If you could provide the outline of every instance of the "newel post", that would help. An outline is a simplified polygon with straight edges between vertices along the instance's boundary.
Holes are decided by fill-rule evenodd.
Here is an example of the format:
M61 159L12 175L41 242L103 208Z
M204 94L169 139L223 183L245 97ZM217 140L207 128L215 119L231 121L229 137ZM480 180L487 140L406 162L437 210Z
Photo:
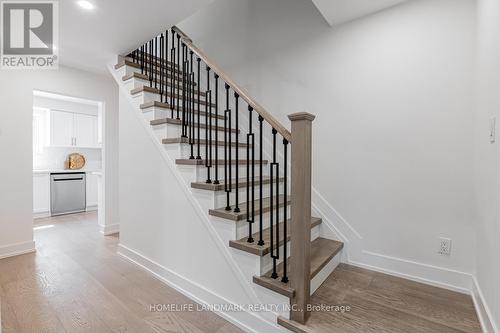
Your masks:
M311 180L312 158L312 122L316 116L303 112L289 115L291 122L291 195L292 200L291 209L291 257L293 261L293 267L290 273L290 277L291 284L295 291L292 301L294 308L291 313L291 319L304 324L307 320L309 313L307 306L310 301L310 252L311 244L310 240L311 234L310 222L311 214Z

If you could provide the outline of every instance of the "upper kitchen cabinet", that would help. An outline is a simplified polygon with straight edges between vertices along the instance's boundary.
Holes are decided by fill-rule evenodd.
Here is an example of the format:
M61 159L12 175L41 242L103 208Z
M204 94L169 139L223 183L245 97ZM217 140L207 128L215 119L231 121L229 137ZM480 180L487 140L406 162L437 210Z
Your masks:
M51 110L50 113L50 146L74 146L74 114L69 112L59 111L55 111Z
M63 111L51 110L50 113L50 146L60 146L67 147L71 146L89 148L100 148L98 141L98 119L97 115L82 114Z
M75 119L73 129L74 127L75 146L84 147L94 147L98 145L98 136L97 132L98 128L98 120L97 116L82 114L75 113Z

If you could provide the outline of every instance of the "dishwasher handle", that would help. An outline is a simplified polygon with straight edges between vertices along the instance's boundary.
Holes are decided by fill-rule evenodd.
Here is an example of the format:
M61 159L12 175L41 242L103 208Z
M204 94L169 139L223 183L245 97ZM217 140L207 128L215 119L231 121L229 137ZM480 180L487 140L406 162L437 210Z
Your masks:
M81 178L64 178L54 179L52 180L56 182L63 181L70 181L79 180L83 180L83 177L79 177Z

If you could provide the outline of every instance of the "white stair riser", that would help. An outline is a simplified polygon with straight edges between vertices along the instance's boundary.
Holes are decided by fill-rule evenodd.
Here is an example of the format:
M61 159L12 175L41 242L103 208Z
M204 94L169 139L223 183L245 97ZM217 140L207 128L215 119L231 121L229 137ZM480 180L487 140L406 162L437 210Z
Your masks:
M240 239L244 237L248 237L248 222L245 220L237 222L236 231L236 235L235 239ZM262 214L262 218L263 228L265 229L270 226L271 216L270 212ZM255 218L255 222L253 224L253 233L257 232L259 229L259 220L260 216L256 214ZM282 206L279 210L279 221L282 222L284 221L284 209ZM276 210L274 210L273 220L273 224L276 225ZM290 217L290 209L288 205L287 210L287 219L291 218Z
M134 97L138 97L140 98L142 102L140 103L145 103L155 101L161 102L160 98L160 94L148 92L138 92L133 95ZM206 111L205 102L205 98L202 96L200 100L200 111ZM183 108L182 107L183 103L181 97L179 100L175 97L174 98L175 102L174 102L176 107L178 102L179 102L179 107ZM166 101L164 96L163 98L163 102L168 102L170 105L170 96L168 95ZM197 103L198 98L196 96L195 99L195 109L197 112L198 108ZM215 107L212 107L212 112L215 113ZM186 101L186 108L188 107L187 103L190 101ZM219 111L220 115L222 111ZM182 92L180 95L182 96Z
M207 180L208 171L206 167L198 165L200 166L192 166L193 168L197 168L197 172L195 181L203 181ZM246 178L246 165L240 165L238 169L238 178ZM224 179L224 165L219 165L218 170L219 179L222 180ZM214 179L215 169L215 163L210 169L211 180ZM236 167L233 165L232 167L231 178L235 179L236 175ZM263 171L263 176L269 175L269 167L267 164L267 169L265 165ZM255 176L259 176L259 171L257 167L255 170Z
M179 138L182 134L182 124L164 123L163 124L151 125L152 129L160 140L166 138ZM157 108L148 108L146 112L142 112L144 117L149 123L152 120L160 118L170 117L170 112ZM211 131L200 127L200 134L199 136L200 140L206 140L207 134L210 141L210 133L212 133L212 143L215 150L215 141L222 142L224 141L224 131L217 131L217 141L216 139L215 130ZM246 138L242 138L242 133L239 136L239 143L246 143ZM236 133L231 133L231 141L236 143ZM194 136L195 142L198 138L198 131L196 126ZM245 157L246 155L246 147L240 147L240 150L245 149ZM218 148L223 148L223 144L218 144ZM186 130L189 136L189 126ZM255 155L259 154L256 148Z
M142 109L143 114L149 121L153 120L166 118L177 119L177 109L172 110L167 108L154 106ZM217 119L214 117L212 117L213 136L215 136L215 127L222 127L218 132L219 140L222 141L223 140L224 130L223 131L224 123L224 119ZM199 124L210 124L210 118L205 117L203 114L200 114ZM198 118L195 112L194 119L194 124L195 135L197 138L197 128ZM183 115L180 111L178 119L182 119ZM243 139L246 144L246 134ZM200 134L203 129L200 125ZM232 132L233 138L236 133ZM243 137L240 133L240 139ZM200 138L204 139L204 135ZM234 129L234 122L233 127Z
M232 239L240 239L248 236L248 223L246 219L238 221L235 221L215 216L210 216L211 221L231 221L236 227L235 233ZM270 212L267 212L262 215L262 221L264 230L270 226L271 216ZM257 232L259 229L259 215L256 214L255 219L253 226L253 233ZM205 200L201 199L198 195L196 197L199 201L202 206L207 206L210 198L206 197ZM279 221L282 222L284 221L284 209L282 206L279 210ZM276 225L276 210L274 210L273 219L273 224ZM290 211L288 206L288 211L287 218L290 219Z
M173 158L189 158L191 155L191 145L187 143L170 143L168 144L164 144L166 150L170 152ZM206 150L205 152L206 145L200 143L200 156L204 159L206 155ZM246 160L246 148L239 148L239 158ZM217 159L224 159L224 148L219 145ZM231 147L231 159L234 164L235 158L236 147ZM255 175L259 175L259 164L257 158L255 161ZM193 156L197 157L198 153L198 149L197 144L193 144ZM215 145L212 149L212 156L214 160L216 156L215 151ZM269 165L263 165L264 174L269 169ZM160 141L163 137L163 133L158 133L157 137Z
M328 264L311 280L310 289L310 294L313 295L313 294L321 285L333 272L340 263L341 259L341 255L343 250L342 250L333 258L332 258Z
M127 87L130 87L130 90L137 88L139 88L145 86L151 86L149 80L144 80L139 78L133 77L123 82L125 83ZM183 96L182 89L182 82L183 81L179 82L176 81L172 91L171 81L169 81L166 87L167 91L169 92L173 91L175 94L179 93L179 95ZM192 89L191 90L194 96L198 96L198 91L197 86ZM156 86L159 90L160 89L160 85L158 81ZM201 100L205 99L203 95L202 96ZM152 87L154 87L154 82L153 80ZM203 92L200 88L200 93L204 93ZM179 83L179 90L177 87ZM167 99L170 100L170 97Z
M227 203L227 195L225 191L208 191L206 190L193 188L193 194L196 195L200 192L209 192L211 195L210 201L207 200L207 209L215 209L225 207ZM239 192L239 202L244 204L239 206L246 208L247 194L247 187L239 187L238 194ZM236 187L234 182L232 186L232 191L230 194L230 205L234 205L235 201ZM262 188L263 192L263 197L265 198L270 196L270 184L264 184ZM255 200L259 200L259 186L254 186L255 196ZM283 190L283 184L280 184L280 194ZM224 175L221 176L220 181L224 181ZM273 185L273 192L277 188ZM258 203L255 206L256 210L258 207ZM249 189L251 192L251 187Z

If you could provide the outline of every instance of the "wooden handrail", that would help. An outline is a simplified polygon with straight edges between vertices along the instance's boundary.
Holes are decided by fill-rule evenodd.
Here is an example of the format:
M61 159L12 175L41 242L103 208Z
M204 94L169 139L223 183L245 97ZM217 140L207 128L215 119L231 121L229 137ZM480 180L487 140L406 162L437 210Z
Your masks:
M184 43L215 72L217 73L222 80L226 83L260 115L267 122L285 139L289 142L292 142L292 137L290 131L285 127L275 118L259 104L255 100L250 97L248 93L239 86L218 66L201 50L194 45L192 41L182 30L175 26L172 29L179 34Z

